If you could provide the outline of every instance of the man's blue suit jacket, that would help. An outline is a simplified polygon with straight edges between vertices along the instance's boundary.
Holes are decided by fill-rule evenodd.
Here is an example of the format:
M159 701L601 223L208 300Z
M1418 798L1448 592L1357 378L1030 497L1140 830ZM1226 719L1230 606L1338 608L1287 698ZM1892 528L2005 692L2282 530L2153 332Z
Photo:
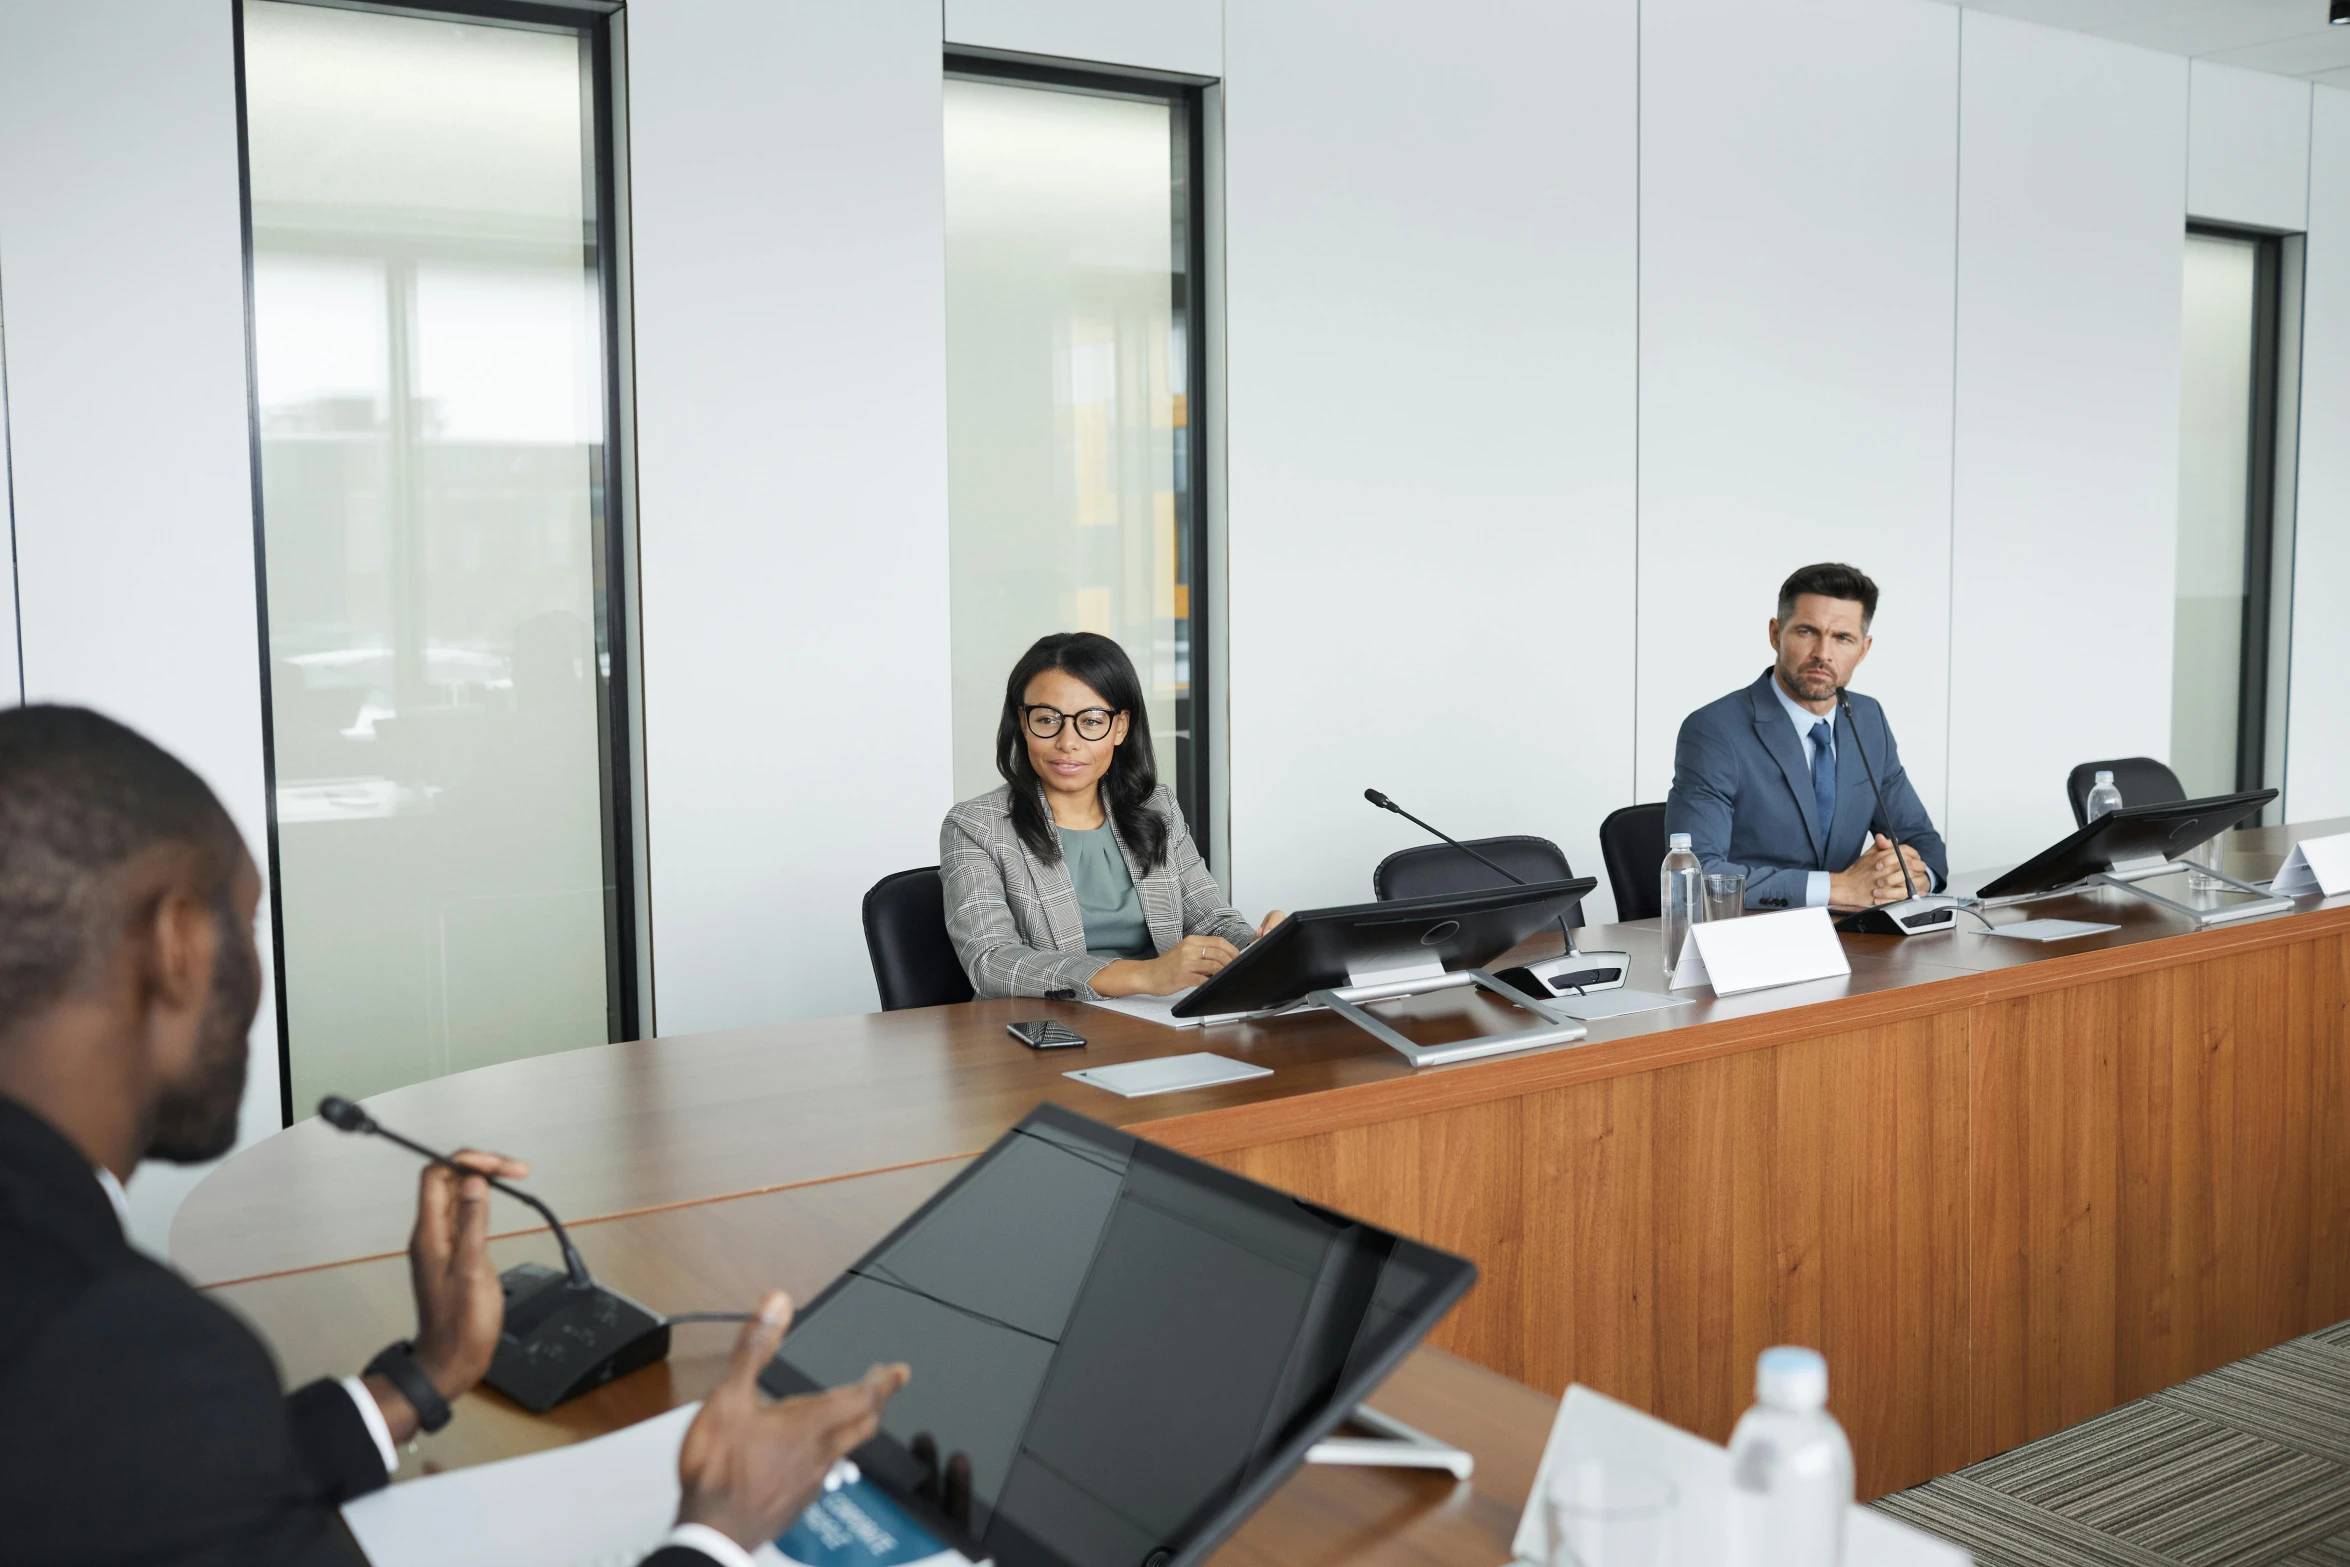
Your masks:
M1811 870L1841 871L1852 862L1865 830L1881 832L1918 850L1940 886L1948 880L1946 849L1905 773L1878 701L1849 692L1853 724L1836 720L1836 797L1832 820L1823 839L1807 751L1772 688L1773 673L1767 669L1758 680L1695 711L1680 728L1666 816L1667 834L1686 832L1707 873L1745 871L1747 907L1762 909L1803 907ZM1855 742L1864 747L1884 796L1886 812L1879 813Z

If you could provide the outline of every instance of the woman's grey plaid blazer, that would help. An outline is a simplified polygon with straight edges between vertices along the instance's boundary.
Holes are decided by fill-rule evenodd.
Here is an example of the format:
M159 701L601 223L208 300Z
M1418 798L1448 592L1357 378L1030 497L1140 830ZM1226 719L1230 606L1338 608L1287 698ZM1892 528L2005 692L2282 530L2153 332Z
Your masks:
M1045 996L1095 999L1088 981L1113 959L1088 954L1078 904L1063 861L1042 862L1022 843L1011 821L1009 785L954 806L941 825L940 854L947 928L962 965L979 997ZM1243 948L1254 939L1254 926L1227 903L1189 836L1172 790L1162 785L1146 804L1169 822L1166 863L1146 872L1111 822L1112 832L1132 876L1156 950L1165 953L1187 935L1218 935Z

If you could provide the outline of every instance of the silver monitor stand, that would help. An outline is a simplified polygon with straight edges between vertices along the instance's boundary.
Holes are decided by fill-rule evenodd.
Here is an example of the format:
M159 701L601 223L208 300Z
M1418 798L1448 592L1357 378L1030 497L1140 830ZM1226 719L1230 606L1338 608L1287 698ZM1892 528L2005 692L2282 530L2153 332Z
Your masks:
M2090 878L2094 883L2118 888L2203 926L2287 911L2293 907L2292 900L2210 868L2157 857L2139 860L2116 862L2109 869ZM2160 894L2139 883L2155 877L2185 872L2199 873L2238 892L2251 895L2249 900L2224 907L2197 907Z
M1584 1025L1544 1001L1528 995L1482 969L1447 971L1433 958L1421 966L1351 974L1348 987L1312 991L1306 1000L1327 1008L1404 1056L1414 1066L1440 1064L1583 1040L1587 1032ZM1533 1028L1435 1045L1419 1045L1369 1012L1364 1004L1467 986L1481 987L1547 1021Z

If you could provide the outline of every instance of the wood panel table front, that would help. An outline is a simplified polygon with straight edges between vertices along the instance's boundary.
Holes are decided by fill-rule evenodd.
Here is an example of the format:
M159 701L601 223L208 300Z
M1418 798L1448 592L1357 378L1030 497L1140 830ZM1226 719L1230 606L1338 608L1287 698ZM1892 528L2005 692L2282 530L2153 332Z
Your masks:
M597 1047L490 1067L376 1096L373 1114L430 1144L495 1147L533 1160L533 1185L596 1250L627 1245L650 1215L671 1240L707 1225L762 1258L740 1227L822 1194L888 1205L979 1151L1040 1100L1061 1104L1475 1259L1481 1282L1434 1336L1435 1345L1551 1395L1577 1380L1720 1442L1750 1398L1753 1356L1775 1342L1824 1350L1866 1498L1924 1480L2350 1314L2350 899L2301 899L2291 914L2203 929L2111 890L1993 914L2102 920L2120 929L2047 947L1967 929L1923 938L1845 937L1851 976L1593 1023L1586 1043L1421 1070L1326 1013L1182 1032L1076 1004L990 1002ZM312 1118L235 1155L189 1196L172 1233L175 1261L280 1332L347 1285L300 1272L397 1253L413 1210L414 1162L388 1145L339 1136ZM1189 1093L1126 1101L1064 1078L1067 1069L1206 1049L1273 1068L1271 1076ZM737 1307L771 1279L729 1264L715 1242L644 1298L658 1310ZM2229 869L2265 877L2297 837L2350 822L2231 834ZM1635 985L1662 988L1654 922L1591 929L1584 945L1632 951ZM1090 1039L1085 1052L1033 1053L1005 1035L1009 1020L1060 1016ZM1503 1021L1456 993L1412 1008L1421 1038ZM528 1231L536 1216L502 1205L500 1232Z

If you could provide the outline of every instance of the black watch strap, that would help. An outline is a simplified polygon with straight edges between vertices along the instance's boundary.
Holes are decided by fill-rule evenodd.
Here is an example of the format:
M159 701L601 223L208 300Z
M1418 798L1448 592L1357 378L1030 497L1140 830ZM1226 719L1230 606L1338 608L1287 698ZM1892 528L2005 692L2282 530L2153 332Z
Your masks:
M383 1375L415 1409L423 1433L435 1433L448 1424L452 1414L450 1406L412 1358L412 1341L400 1341L386 1347L365 1368L365 1375Z

